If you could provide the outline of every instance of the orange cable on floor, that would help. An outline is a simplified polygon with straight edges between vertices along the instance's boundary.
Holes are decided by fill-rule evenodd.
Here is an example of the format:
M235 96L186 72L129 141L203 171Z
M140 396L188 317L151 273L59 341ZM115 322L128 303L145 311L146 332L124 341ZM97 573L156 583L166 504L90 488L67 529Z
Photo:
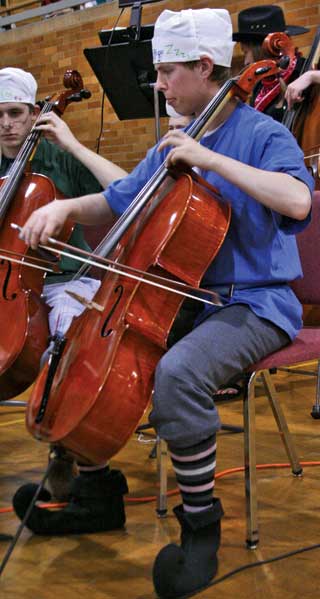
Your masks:
M143 503L156 501L158 496L154 495L153 496L139 497L129 497L125 499L125 504L134 503ZM224 470L225 471L218 472L215 476L216 479L222 478L228 475L244 471L245 467L241 466ZM270 464L259 464L256 466L257 470L289 467L292 465L289 463L272 463ZM45 508L57 508L64 507L68 504L64 502L65 503L43 503L38 507ZM301 466L320 466L320 461L311 461L309 462L300 462ZM179 494L179 489L178 488L168 491L166 494L167 497L172 496ZM0 508L0 514L5 513L14 512L12 507L7 508Z

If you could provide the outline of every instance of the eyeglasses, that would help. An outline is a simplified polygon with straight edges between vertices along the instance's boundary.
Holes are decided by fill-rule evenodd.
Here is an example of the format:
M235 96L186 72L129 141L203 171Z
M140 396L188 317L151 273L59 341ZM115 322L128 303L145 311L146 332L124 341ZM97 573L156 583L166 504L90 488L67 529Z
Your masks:
M1 116L0 118L0 127L3 129L10 128L13 126L21 126L25 124L26 120L27 119L12 119L8 120L2 122Z
M28 111L27 115L24 111L22 112L19 110L14 109L2 112L0 108L0 126L3 128L7 128L14 125L19 126L24 125L27 121L28 117L30 113Z

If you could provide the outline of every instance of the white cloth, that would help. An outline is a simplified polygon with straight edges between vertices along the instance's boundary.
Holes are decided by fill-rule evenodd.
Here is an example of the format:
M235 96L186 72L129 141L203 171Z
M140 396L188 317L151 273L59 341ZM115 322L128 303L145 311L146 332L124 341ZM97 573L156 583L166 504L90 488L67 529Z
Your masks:
M19 68L7 67L0 70L0 103L15 102L30 104L35 106L37 89L37 83L32 74Z
M49 313L49 327L51 335L58 333L64 334L68 329L74 317L78 316L84 311L85 306L64 292L70 290L84 297L88 300L91 300L99 288L102 283L98 280L87 277L82 277L78 280L72 280L67 282L50 284L44 285L43 292L43 297L45 301L51 309Z
M177 118L183 115L180 114L176 111L174 109L171 105L166 102L166 112L168 116L168 117Z
M170 62L186 62L198 60L203 56L208 56L213 59L215 64L227 67L231 65L233 50L235 44L232 40L232 24L229 12L224 9L214 9L204 8L195 10L189 9L178 12L164 10L156 21L154 29L154 36L152 40L153 60L154 64Z

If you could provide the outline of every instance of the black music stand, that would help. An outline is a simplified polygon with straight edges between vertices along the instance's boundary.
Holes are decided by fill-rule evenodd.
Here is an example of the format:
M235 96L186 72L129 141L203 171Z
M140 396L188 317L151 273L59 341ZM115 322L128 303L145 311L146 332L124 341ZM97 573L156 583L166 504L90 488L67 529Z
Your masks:
M153 66L152 57L151 40L153 28L149 25L141 28L139 40L132 39L132 33L130 28L115 30L116 43L113 43L113 37L111 29L100 32L100 37L103 41L107 41L108 45L88 49L84 49L84 54L108 98L115 112L120 120L146 118L156 118L155 95L154 83L156 79L156 73ZM165 108L165 100L163 95L159 93L159 116L167 116Z

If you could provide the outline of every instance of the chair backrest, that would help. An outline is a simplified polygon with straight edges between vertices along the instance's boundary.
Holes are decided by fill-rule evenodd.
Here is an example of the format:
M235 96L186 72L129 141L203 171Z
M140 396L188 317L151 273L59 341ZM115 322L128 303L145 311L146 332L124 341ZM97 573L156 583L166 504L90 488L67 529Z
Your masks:
M293 282L292 287L301 303L305 305L320 305L320 191L315 191L313 195L312 214L312 218L311 223L307 226L305 230L297 235L297 240L304 277Z

